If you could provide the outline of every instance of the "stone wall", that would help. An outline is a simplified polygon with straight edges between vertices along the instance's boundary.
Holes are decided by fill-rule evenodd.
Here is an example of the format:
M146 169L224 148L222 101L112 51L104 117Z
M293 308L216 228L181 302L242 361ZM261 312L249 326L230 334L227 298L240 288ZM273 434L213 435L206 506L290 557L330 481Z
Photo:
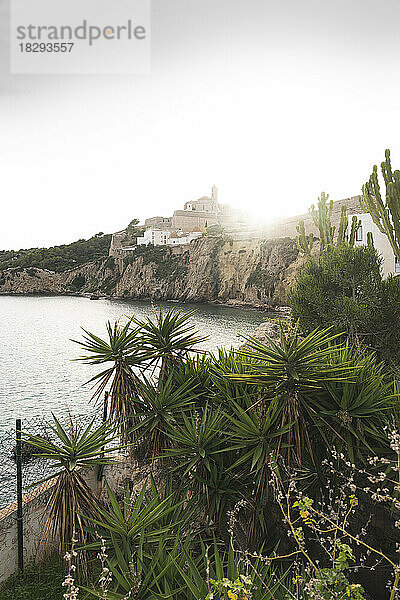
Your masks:
M172 228L175 230L181 229L185 232L198 231L205 231L207 227L218 224L218 219L216 213L204 212L200 211L176 210L172 218Z
M263 231L263 236L269 239L284 237L296 238L297 234L297 230L296 228L300 220L304 220L306 232L308 234L312 232L317 237L319 233L314 224L310 213L306 213L304 214L298 215L278 220L273 223ZM336 227L337 232L340 220L342 206L345 205L347 208L347 214L359 214L363 212L360 206L359 196L355 196L349 198L337 201L333 203L332 221L332 225Z
M40 561L55 548L54 542L46 547L42 541L42 537L45 514L45 508L54 483L50 480L27 494L23 498L24 564L36 560ZM0 511L0 583L18 571L17 522L17 504L14 502ZM98 497L103 497L105 490L104 480L106 480L112 489L117 492L123 489L125 480L134 481L141 486L145 476L137 464L125 458L118 458L115 464L104 466L104 478L99 482L97 478L97 468L85 470L85 480Z

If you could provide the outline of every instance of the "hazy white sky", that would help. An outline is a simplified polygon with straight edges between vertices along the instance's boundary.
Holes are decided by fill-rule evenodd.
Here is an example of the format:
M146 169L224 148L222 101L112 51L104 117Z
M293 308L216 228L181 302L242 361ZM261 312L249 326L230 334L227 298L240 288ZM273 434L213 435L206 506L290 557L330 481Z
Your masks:
M220 199L266 219L305 211L323 189L336 199L358 194L374 163L382 161L386 147L391 148L394 166L400 169L400 0L152 0L152 73L145 76L13 76L9 74L7 33L8 23L7 0L0 0L0 160L1 188L0 249L58 244L89 236L101 230L109 233L122 228L133 218L172 213L186 201L209 193L212 184L218 184Z

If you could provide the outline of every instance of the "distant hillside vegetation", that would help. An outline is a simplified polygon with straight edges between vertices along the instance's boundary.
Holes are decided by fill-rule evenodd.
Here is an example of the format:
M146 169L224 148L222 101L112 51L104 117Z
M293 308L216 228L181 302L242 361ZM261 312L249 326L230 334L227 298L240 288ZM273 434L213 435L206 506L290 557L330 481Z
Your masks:
M25 268L34 267L58 272L62 272L74 267L79 266L94 260L106 257L108 254L111 238L111 234L104 234L101 232L87 240L81 239L73 243L47 248L36 248L6 251L0 251L0 271L13 267Z

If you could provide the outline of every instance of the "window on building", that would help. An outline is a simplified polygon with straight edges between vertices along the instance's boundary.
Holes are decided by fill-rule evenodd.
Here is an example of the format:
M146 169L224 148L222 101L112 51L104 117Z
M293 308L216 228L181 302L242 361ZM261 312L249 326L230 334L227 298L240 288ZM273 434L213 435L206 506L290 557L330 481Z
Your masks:
M359 226L356 232L356 241L357 241L361 242L363 239L363 235L362 226Z
M395 273L400 273L400 263L396 257L394 258L395 262Z

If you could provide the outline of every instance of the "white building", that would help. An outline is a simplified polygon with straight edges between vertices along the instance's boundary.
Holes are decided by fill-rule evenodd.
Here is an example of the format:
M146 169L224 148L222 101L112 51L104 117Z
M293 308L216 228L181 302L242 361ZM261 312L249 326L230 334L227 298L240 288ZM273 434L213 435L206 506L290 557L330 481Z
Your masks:
M374 246L383 259L382 270L383 277L386 277L391 274L400 273L400 265L395 256L392 248L386 235L381 232L375 224L369 212L355 215L361 224L356 233L356 238L355 245L360 246L367 245L367 236L369 232L372 233ZM349 215L349 226L350 228L353 215Z
M151 227L145 230L143 237L137 237L137 245L150 245L148 244L157 245L167 245L168 238L170 237L170 233L171 232Z
M149 245L151 244L155 246L164 245L175 245L188 244L202 235L201 231L196 231L184 234L183 231L173 232L152 227L145 230L143 237L137 237L137 245Z

